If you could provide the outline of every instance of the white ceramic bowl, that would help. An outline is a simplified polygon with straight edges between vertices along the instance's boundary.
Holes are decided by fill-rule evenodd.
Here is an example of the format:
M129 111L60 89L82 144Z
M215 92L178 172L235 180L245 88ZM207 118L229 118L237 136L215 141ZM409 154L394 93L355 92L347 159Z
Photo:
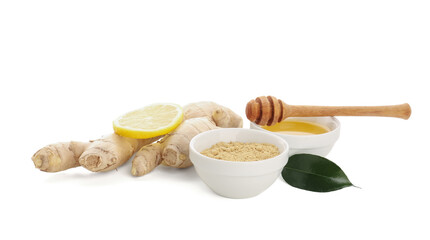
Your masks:
M288 143L280 137L266 132L251 129L235 128L221 128L200 133L191 140L189 156L200 178L216 193L222 196L230 198L246 198L256 196L268 188L279 176L288 159ZM200 153L204 150L219 142L230 142L230 141L262 143L266 143L273 144L278 147L281 154L272 158L258 161L243 162L239 162L215 159L205 156Z
M340 133L340 122L334 117L291 117L287 119L301 120L304 121L317 123L327 127L331 130L327 133L314 135L290 135L273 132L267 130L262 128L258 125L252 122L250 124L250 128L273 134L283 138L288 142L290 148L289 152L289 156L300 153L307 153L322 156L326 156L331 150L335 143L339 137Z

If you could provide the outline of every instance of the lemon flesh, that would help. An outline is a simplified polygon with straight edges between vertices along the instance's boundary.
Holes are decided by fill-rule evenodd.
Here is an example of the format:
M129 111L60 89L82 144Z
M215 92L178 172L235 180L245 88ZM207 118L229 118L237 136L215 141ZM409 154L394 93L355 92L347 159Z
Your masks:
M113 124L114 132L119 135L132 138L141 139L149 138L164 135L174 130L183 120L183 111L180 105L170 103L156 103L127 113L114 120Z

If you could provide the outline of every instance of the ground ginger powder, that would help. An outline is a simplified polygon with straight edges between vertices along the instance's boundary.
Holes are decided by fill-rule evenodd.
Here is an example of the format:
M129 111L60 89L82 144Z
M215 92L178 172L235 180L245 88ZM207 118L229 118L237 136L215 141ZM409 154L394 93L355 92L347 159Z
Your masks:
M201 154L212 158L231 161L255 161L262 160L274 157L280 154L279 150L276 146L272 144L262 143L254 143L232 142L219 142L212 146L212 147L201 152Z

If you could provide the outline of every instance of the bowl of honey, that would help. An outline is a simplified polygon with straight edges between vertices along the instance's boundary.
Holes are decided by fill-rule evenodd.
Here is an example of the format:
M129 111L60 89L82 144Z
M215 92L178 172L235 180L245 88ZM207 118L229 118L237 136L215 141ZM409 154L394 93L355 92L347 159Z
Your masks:
M290 148L289 151L289 157L295 154L304 153L313 154L325 157L329 153L340 135L340 123L337 118L333 117L290 117L272 126L261 126L250 121L250 128L272 133L281 137L288 142Z

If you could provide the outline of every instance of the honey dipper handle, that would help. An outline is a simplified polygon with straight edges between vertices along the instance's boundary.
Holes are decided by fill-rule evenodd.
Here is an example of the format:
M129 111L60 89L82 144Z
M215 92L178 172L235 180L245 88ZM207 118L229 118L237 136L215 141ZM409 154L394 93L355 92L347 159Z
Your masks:
M294 105L287 105L285 111L286 109L286 114L283 116L290 117L295 117L302 116L300 117L321 116L372 116L389 117L393 117L405 119L409 118L411 114L411 109L408 103L396 105L378 106L316 106Z

